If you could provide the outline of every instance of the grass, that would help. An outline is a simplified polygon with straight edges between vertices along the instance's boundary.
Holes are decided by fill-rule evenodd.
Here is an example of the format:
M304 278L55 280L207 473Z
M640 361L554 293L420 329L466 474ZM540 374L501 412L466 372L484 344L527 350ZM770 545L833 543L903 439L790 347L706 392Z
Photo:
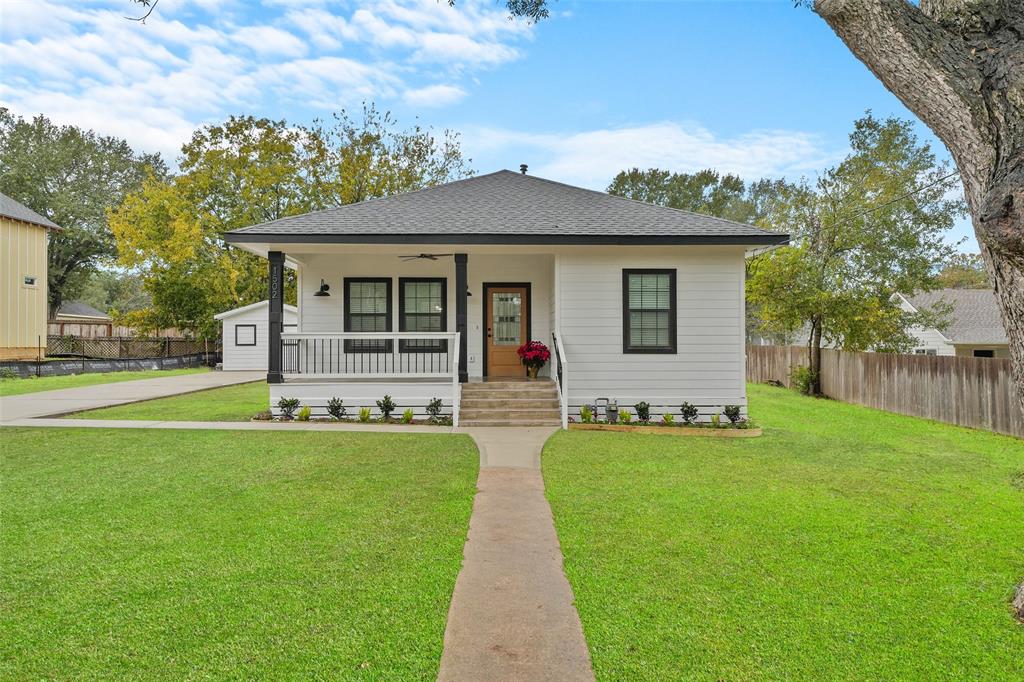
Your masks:
M92 419L156 420L177 421L247 421L257 413L269 407L269 388L265 381L251 382L175 396L75 413L67 418Z
M0 628L0 679L181 679L185 678L280 679L433 679L437 673L448 606L460 564L475 487L478 454L468 436L79 429L4 429L0 468L4 519L0 536L2 624Z
M0 379L0 397L12 396L45 391L72 388L127 381L197 373L211 371L207 368L186 368L184 369L132 371L101 373L89 373L76 375L6 379Z
M1024 572L1024 441L828 401L818 401L766 386L750 386L751 413L766 432L761 439L722 440L591 432L562 432L549 441L543 455L545 481L570 579L598 679L800 680L1024 680L1024 627L1014 621L1008 601Z

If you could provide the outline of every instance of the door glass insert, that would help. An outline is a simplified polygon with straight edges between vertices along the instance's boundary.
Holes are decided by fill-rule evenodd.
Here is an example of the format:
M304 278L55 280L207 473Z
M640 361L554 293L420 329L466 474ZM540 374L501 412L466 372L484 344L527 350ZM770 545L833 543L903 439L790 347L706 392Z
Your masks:
M493 292L492 300L493 343L497 346L518 346L522 344L521 331L521 320L522 294L517 292Z

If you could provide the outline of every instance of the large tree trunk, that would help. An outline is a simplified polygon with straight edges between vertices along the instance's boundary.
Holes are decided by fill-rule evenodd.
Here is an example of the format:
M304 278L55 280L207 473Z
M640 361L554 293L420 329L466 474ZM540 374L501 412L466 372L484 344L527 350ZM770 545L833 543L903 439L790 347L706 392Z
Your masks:
M814 8L861 61L946 144L959 168L976 235L999 305L1007 333L1018 400L1024 410L1024 2L1020 0L920 0L920 8L904 0L815 0Z
M821 321L818 319L813 319L811 323L811 331L808 341L808 367L810 374L808 385L807 394L811 396L821 396L821 352L822 330Z

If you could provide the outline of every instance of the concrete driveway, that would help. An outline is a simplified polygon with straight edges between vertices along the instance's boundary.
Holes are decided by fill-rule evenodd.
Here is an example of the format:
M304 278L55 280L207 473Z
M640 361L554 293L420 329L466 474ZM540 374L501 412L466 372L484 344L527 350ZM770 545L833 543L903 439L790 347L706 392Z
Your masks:
M265 379L267 373L260 371L242 371L228 372L218 371L162 377L32 393L0 398L0 423L39 417L59 415L80 411L170 396Z

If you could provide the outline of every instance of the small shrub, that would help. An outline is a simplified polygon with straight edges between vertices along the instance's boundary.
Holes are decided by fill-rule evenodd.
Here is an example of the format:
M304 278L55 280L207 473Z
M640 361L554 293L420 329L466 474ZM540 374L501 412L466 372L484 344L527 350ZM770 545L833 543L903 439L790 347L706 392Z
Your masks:
M812 387L816 381L816 373L812 372L809 367L803 366L796 366L791 368L790 379L793 386L801 393L806 395L810 395Z
M642 422L649 422L650 418L650 405L645 401L641 401L633 406L637 413L638 420Z
M293 419L295 412L298 408L300 403L299 399L295 398L287 398L283 397L279 399L277 406L281 412L282 419L289 420Z
M430 421L435 423L440 420L441 412L443 408L442 401L440 398L435 397L430 400L426 408L426 412L429 414Z
M327 403L327 412L334 420L342 420L346 415L346 409L343 404L343 400L333 396Z
M311 413L311 406L305 405L300 408L296 416L296 420L299 421L306 422L310 421Z
M724 414L729 420L731 424L735 427L741 419L740 406L736 405L726 405L723 409Z
M390 419L392 413L398 406L393 400L390 395L386 395L380 400L376 401L376 404L382 415L382 421L386 421Z
M629 410L623 409L619 413L619 419L623 424L627 424L631 423L633 416Z
M272 413L269 409L267 410L263 410L254 415L252 419L258 421L270 421L274 418Z
M364 407L359 409L359 422L364 423L369 423L371 416L371 411L369 407Z
M408 424L412 422L414 417L414 412L412 408L407 408L402 414L401 420L403 424Z
M12 368L4 367L0 369L0 380L6 380L15 379L19 376Z
M594 413L591 407L587 405L583 405L580 410L580 414L582 423L588 424L593 423L593 417Z
M711 416L711 424L713 428L719 428L720 424L720 415L716 413Z
M674 416L670 413L664 413L662 416L662 421L665 426L674 426Z
M681 415L683 422L687 425L692 425L697 419L699 415L698 408L688 402L683 402L681 406Z

